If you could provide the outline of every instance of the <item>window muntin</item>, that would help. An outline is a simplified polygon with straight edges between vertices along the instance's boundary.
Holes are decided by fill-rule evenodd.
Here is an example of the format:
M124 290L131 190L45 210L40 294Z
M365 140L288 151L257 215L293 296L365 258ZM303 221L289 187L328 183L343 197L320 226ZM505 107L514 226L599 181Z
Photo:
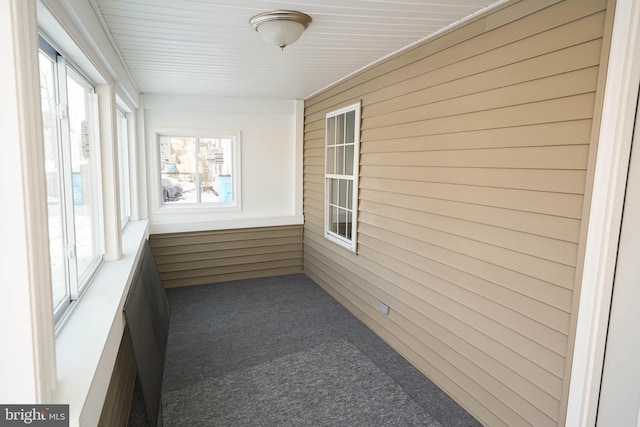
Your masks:
M358 167L359 151L360 103L333 112L326 115L325 188L325 237L354 251L356 246Z
M97 121L95 110L95 96L93 86L76 71L50 46L43 41L39 56L40 64L41 101L42 108L48 211L53 304L56 322L60 320L73 300L77 299L102 261L102 222L101 191L99 183L99 147L94 137Z
M237 146L239 142L236 135L220 135L203 137L197 136L181 136L159 135L158 139L160 155L161 189L161 205L214 205L235 206L237 202L238 186Z

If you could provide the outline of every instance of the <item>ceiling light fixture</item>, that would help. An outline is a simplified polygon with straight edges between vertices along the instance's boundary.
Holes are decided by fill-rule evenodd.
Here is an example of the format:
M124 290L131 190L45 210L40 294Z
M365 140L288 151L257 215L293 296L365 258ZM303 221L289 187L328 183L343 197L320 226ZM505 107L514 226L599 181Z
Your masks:
M293 44L303 33L312 21L311 17L301 12L286 10L277 10L256 15L248 21L264 40L279 47L283 50L287 46Z

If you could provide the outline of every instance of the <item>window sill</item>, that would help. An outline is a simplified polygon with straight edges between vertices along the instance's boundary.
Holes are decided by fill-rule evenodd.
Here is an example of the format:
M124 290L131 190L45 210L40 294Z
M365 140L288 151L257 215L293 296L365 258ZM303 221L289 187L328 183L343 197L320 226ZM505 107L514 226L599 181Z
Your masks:
M53 394L53 403L70 404L70 426L97 425L100 416L124 329L125 322L122 310L135 272L143 242L148 238L148 221L130 221L124 231L122 239L123 253L120 260L104 263L56 338L57 387Z

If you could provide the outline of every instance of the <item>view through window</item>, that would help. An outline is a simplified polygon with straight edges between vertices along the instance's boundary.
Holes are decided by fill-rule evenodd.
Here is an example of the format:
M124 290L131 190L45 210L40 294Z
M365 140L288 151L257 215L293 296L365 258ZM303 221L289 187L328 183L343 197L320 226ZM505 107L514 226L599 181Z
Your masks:
M175 204L204 204L219 203L231 205L235 204L237 196L237 168L234 163L237 144L237 136L198 137L190 136L173 136L159 135L159 142L162 197L162 204L168 205Z
M51 46L43 42L39 57L47 197L48 223L54 312L57 321L73 300L77 298L101 262L102 258L100 191L98 177L98 146L93 136L96 123L94 111L94 87L67 63Z

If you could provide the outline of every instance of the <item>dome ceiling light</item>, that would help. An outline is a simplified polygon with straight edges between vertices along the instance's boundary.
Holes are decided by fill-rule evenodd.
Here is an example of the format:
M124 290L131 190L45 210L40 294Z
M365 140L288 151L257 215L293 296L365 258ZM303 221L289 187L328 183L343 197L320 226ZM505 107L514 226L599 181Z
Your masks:
M252 26L265 41L279 47L283 50L287 46L293 44L303 33L312 21L311 17L301 12L286 10L277 10L256 15L248 21Z

